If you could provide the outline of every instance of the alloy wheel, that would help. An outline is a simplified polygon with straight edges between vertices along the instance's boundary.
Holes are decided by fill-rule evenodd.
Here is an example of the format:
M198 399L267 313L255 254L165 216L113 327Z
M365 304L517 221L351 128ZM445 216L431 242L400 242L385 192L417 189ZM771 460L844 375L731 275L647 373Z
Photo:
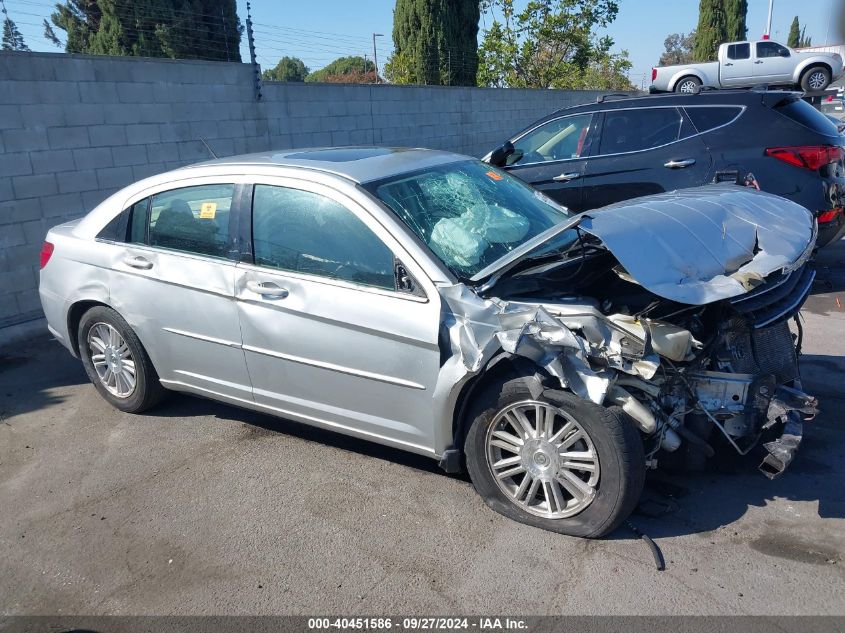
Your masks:
M109 323L97 322L88 330L87 340L91 361L102 385L113 395L120 398L129 398L136 388L136 371L135 362L128 345L118 331Z
M486 447L488 465L499 488L511 502L529 513L546 518L557 519L573 516L588 507L596 496L600 473L598 454L588 433L571 415L549 403L531 400L510 404L497 414L487 432Z
M820 90L825 86L827 78L825 74L820 71L816 71L811 74L808 79L808 85L815 90Z

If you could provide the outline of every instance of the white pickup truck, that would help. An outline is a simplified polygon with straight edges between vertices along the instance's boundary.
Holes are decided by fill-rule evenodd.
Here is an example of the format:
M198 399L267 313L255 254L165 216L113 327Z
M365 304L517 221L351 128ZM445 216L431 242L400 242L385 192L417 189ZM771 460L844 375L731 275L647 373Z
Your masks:
M750 87L757 85L780 85L800 88L806 92L823 90L843 74L843 58L835 53L797 51L770 40L725 43L719 47L718 61L665 66L653 68L651 92L666 92L695 93L702 85L717 88Z

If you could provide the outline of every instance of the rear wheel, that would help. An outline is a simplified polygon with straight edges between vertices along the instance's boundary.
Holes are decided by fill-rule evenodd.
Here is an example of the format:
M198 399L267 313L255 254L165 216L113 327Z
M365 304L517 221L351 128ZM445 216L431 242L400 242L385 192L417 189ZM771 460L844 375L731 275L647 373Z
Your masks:
M693 94L698 92L702 84L698 78L689 75L688 77L684 77L677 82L674 92L686 94Z
M474 417L465 441L467 468L477 491L492 509L517 521L552 531L582 537L600 537L614 530L633 510L640 497L645 477L645 461L641 437L625 414L583 400L567 392L547 390L538 398L532 397L523 378L489 386L478 396L473 412Z
M78 342L80 356L87 374L101 396L116 408L126 412L139 413L157 404L166 393L146 352L132 329L117 312L104 306L97 306L86 312L80 320Z
M825 90L831 81L831 76L829 71L823 67L812 67L803 74L801 80L801 88L806 92Z

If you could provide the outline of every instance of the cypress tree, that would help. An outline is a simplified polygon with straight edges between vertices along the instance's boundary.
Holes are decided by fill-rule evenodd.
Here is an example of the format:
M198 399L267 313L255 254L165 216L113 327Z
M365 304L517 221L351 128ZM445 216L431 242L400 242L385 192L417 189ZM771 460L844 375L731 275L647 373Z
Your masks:
M0 11L3 15L3 24L2 45L0 45L0 49L4 50L23 51L28 51L30 50L25 43L23 36L19 31L14 21L9 17L4 2L0 1Z
M746 18L747 14L747 0L724 0L724 4L726 27L726 41L738 41L745 40L747 36Z
M798 16L796 15L793 19L791 24L787 42L787 46L794 48L798 47L800 43L801 33L800 25Z
M409 82L433 85L476 85L476 76L478 64L477 39L480 8L478 0L397 0L394 12L393 33L394 57L404 60L409 65Z
M708 61L716 59L717 52L719 45L727 41L727 28L723 0L700 0L699 11L699 20L696 32L693 54L696 61Z

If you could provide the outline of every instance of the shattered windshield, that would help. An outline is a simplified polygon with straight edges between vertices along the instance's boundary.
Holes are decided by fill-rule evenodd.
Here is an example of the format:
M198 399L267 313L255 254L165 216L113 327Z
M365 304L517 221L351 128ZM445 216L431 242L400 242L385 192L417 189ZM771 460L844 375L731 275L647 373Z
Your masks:
M571 215L568 211L518 179L479 161L467 160L426 169L373 183L367 188L392 209L407 225L458 277L469 278L536 236L568 219ZM573 233L565 238L572 242L575 238Z

